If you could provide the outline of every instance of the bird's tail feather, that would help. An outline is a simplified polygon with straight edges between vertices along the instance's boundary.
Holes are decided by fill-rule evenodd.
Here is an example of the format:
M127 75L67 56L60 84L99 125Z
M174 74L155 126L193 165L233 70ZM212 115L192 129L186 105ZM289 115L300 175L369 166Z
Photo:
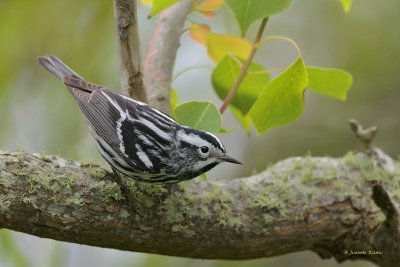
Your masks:
M72 77L80 79L84 79L76 73L69 67L56 57L51 55L46 55L44 56L40 56L38 59L39 63L46 69L50 72L57 76L58 78L62 79L65 77Z

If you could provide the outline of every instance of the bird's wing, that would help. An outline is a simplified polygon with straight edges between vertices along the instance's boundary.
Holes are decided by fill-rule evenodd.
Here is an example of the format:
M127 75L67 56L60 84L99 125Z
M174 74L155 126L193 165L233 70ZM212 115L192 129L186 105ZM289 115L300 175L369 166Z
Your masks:
M91 130L99 146L101 154L112 165L120 170L131 169L144 172L151 174L162 173L167 165L165 161L170 159L172 150L175 144L174 139L174 135L177 128L179 128L179 124L169 117L161 112L156 110L145 104L92 83L86 81L69 67L55 56L47 55L48 56L39 57L39 61L42 66L62 80L76 100L80 108L86 117Z
M123 123L126 118L126 101L120 96L113 92L95 84L71 77L64 77L63 81L76 100L80 108L86 117L91 130L98 144L103 156L111 163L119 159L120 169L129 168L133 168L143 172L148 171L148 168L139 161L128 155L135 149L135 145L127 147L124 141L124 136L128 135L129 131L124 130ZM134 107L131 107L131 112L134 112Z
M171 148L174 144L174 132L178 125L173 119L143 103L94 84L75 78L69 77L62 80L74 96L84 114L87 118L91 127L92 131L103 150L107 150L106 146L108 145L122 157L132 162L138 170L151 173L157 173L162 172L165 167L166 163L163 159L170 159Z

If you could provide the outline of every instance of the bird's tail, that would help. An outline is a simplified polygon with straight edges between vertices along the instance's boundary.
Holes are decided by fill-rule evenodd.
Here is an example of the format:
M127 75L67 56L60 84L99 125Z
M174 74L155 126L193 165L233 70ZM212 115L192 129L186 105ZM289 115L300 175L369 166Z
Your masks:
M56 57L51 55L44 55L46 56L42 56L38 57L38 60L41 65L50 72L52 73L62 80L65 77L72 77L80 79L84 79L76 73L69 67Z

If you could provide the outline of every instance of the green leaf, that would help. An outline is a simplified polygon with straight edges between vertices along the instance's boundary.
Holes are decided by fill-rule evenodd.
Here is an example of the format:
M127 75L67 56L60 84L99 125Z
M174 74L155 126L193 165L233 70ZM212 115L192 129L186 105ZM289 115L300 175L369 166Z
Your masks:
M173 118L176 118L175 111L176 107L178 103L179 99L177 92L174 88L171 88L170 100L170 104L171 114Z
M176 117L177 121L186 126L200 130L208 131L213 133L217 133L221 129L222 123L222 117L217 107L211 102L198 102L195 101L182 104L176 107L175 112Z
M155 16L155 15L173 5L174 4L179 2L179 0L153 0L153 7L149 15L151 17Z
M345 12L348 13L350 10L352 4L352 0L340 0L340 1Z
M264 87L269 81L269 75L265 68L260 65L253 62L249 67L248 72L235 94L230 104L240 110L245 115L257 99ZM212 76L212 83L213 87L220 99L224 99L229 92L237 78L239 74L243 60L236 59L231 55L226 55L220 62L213 71Z
M238 109L232 106L230 107L231 111L234 116L238 121L241 125L245 131L246 133L250 133L250 130L252 122L250 115L243 115L243 113Z
M210 58L217 62L224 58L229 53L239 57L245 59L249 56L252 46L250 42L238 36L224 34L214 33L210 32L207 36L207 51Z
M347 72L343 70L337 69L333 69L323 68L311 66L307 66L307 68L309 83L308 87L312 90L318 93L333 97L339 99L343 101L346 100L346 95L352 84L352 76Z
M300 57L282 73L274 79L269 82L258 99L254 104L249 113L251 117L258 134L261 134L270 128L290 123L299 117L302 113L304 105L303 93L308 84L307 70L301 57Z
M270 15L281 12L289 6L292 0L226 0L226 2L231 9L233 11L238 22L243 36L245 35L248 28L253 22L259 19L270 16Z

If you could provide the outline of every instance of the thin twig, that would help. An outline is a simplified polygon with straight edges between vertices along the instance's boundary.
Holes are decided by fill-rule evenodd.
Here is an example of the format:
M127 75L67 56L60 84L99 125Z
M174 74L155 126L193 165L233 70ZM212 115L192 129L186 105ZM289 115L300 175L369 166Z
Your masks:
M251 63L258 48L258 44L260 41L266 25L268 20L268 16L262 20L262 21L259 28L251 49L250 53L245 62L242 66L239 74L228 94L226 96L220 108L221 115L225 111L232 99L235 93L238 89L241 83L244 78Z

